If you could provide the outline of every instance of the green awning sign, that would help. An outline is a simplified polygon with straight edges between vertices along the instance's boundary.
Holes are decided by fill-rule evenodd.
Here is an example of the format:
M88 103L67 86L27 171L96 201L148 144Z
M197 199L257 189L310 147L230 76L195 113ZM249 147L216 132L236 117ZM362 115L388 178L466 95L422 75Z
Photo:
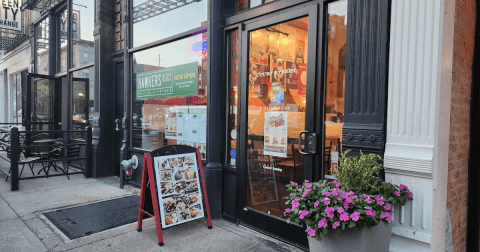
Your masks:
M191 63L145 72L137 74L137 84L136 99L157 98L184 95L194 95L198 94L198 62L193 62Z

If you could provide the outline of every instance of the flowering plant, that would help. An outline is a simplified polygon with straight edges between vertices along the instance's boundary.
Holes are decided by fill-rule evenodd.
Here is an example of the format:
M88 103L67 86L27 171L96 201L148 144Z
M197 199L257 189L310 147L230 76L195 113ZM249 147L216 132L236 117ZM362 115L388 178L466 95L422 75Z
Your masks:
M371 160L380 160L379 156L375 154L362 155L358 157L345 157L345 152L340 161L340 165L336 171L336 180L329 182L325 181L313 182L306 180L300 185L294 182L287 185L287 189L290 194L287 198L286 204L293 206L284 210L288 222L293 221L299 223L305 223L308 236L321 240L320 233L327 233L331 228L340 233L347 228L354 229L360 229L364 227L372 227L382 222L388 226L392 219L393 205L397 203L404 204L413 198L412 192L404 185L399 186L382 181L379 177L374 176L383 167L379 164ZM354 171L361 174L355 182L351 181L350 164L360 171ZM365 181L373 183L367 186Z

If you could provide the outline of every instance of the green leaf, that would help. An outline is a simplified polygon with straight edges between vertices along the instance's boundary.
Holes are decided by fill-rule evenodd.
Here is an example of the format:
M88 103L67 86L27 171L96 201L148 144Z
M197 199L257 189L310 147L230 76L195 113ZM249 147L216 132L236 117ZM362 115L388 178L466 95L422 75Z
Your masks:
M354 221L350 221L348 226L349 228L353 228L355 226L355 222Z

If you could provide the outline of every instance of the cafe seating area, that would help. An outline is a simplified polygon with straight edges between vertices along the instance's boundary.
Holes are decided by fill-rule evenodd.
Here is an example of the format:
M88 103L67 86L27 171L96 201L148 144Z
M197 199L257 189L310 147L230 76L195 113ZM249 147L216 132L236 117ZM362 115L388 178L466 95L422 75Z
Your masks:
M1 170L7 176L6 181L11 180L12 190L18 190L18 180L42 178L47 178L55 176L66 176L69 180L69 175L78 174L83 174L87 177L91 177L91 155L87 155L92 151L92 134L90 126L85 130L28 130L18 125L4 124L0 124L0 159L10 163L9 171ZM24 173L25 165L29 168L31 173ZM82 138L76 138L79 136L87 136Z

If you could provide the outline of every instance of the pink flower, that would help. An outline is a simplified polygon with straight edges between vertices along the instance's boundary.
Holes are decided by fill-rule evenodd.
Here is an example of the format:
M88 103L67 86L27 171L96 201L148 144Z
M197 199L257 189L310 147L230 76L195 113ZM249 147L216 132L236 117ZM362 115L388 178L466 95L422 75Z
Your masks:
M332 228L335 229L340 225L340 221L337 221L332 224Z
M365 214L372 217L375 217L376 213L376 211L372 210L369 210L365 211Z
M350 219L349 214L348 213L344 213L340 215L340 220L343 221L349 221Z
M303 193L302 196L304 197L308 196L307 195L311 190L310 189L306 189Z
M309 181L310 180L305 180L305 183L308 183Z
M330 199L329 198L325 198L321 200L321 202L327 205L331 204L330 203Z
M332 188L332 193L331 194L336 196L342 191L336 188L334 188L333 190Z
M352 198L354 199L358 199L358 196L357 195L353 195Z
M404 185L402 184L401 184L399 186L400 191L401 190L408 188Z
M319 203L317 200L314 204L315 209L317 206L318 208Z
M386 211L390 211L391 209L391 204L388 204L384 206L384 208Z
M300 220L301 219L305 219L303 218L309 214L309 211L305 210L303 210L299 212L300 217L299 215Z
M334 213L335 209L331 207L327 207L325 210L325 212L329 218L333 218L334 217Z
M331 183L334 183L336 187L340 187L341 185L341 183L335 180Z
M407 192L407 197L412 198L413 198L413 194L414 193L410 192L408 194Z
M373 201L369 198L365 198L365 201L369 204L373 203Z
M326 228L328 226L326 220L326 218L322 218L318 223L319 228Z
M391 214L387 212L383 212L380 216L381 219L385 219L390 222L392 219L392 218Z
M372 210L372 207L365 207L365 209L370 210Z
M323 184L321 184L320 187L324 188L326 186Z
M342 212L343 214L344 210L342 207L338 207L337 210L337 212L341 214Z
M286 210L285 208L285 213L289 213L292 212L292 209L287 208Z
M354 204L354 203L351 197L347 196L343 197L345 198L345 202L350 204Z
M377 197L376 202L377 200L377 202L381 207L385 202L387 200L381 197Z
M346 208L348 211L349 206L348 202L344 202L343 206L345 210Z
M360 216L360 213L359 212L355 212L351 214L350 217L353 221L358 221Z
M312 186L312 184L310 183L306 183L306 187L311 188Z
M327 191L326 191L322 193L322 196L327 196L327 197L331 195L331 193Z
M297 190L300 192L302 192L304 190L301 188Z
M397 196L400 196L400 193L396 191L392 192Z
M298 208L299 206L299 201L298 203L299 199L298 197L294 199L292 203L292 208Z
M295 186L298 186L298 184L292 181L290 183Z
M315 235L316 231L309 226L308 226L306 230L306 231L310 237L316 236Z

